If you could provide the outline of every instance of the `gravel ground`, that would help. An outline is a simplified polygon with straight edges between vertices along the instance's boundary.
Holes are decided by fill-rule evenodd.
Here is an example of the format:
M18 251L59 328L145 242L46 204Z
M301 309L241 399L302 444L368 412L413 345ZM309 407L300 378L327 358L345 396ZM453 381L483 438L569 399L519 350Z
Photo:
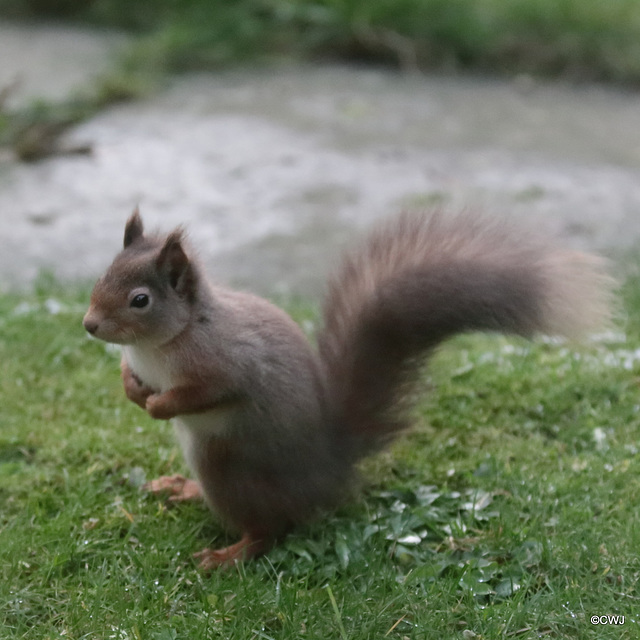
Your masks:
M217 278L265 293L284 291L316 293L340 246L373 221L404 207L471 206L522 216L577 247L599 250L615 257L640 242L640 114L638 94L609 88L537 82L525 77L509 80L406 76L382 70L332 66L258 69L177 78L163 92L145 101L109 109L71 132L71 140L91 143L94 152L87 156L59 156L33 165L17 164L7 152L0 159L0 289L27 287L43 268L71 281L94 279L119 249L124 221L137 203L151 228L185 224L200 252ZM123 39L116 35L45 26L27 28L0 24L0 88L17 76L21 82L12 99L17 104L42 96L60 99L105 69Z

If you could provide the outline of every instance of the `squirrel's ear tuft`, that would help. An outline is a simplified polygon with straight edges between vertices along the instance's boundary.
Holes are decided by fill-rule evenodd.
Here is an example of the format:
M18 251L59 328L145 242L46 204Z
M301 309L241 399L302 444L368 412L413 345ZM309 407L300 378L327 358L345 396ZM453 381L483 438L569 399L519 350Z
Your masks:
M124 237L124 248L126 248L139 238L143 236L143 223L137 206L126 223Z
M190 261L183 248L183 233L180 228L168 235L155 263L158 269L167 279L170 286L180 295L191 299L195 293L196 289L195 282L195 271Z

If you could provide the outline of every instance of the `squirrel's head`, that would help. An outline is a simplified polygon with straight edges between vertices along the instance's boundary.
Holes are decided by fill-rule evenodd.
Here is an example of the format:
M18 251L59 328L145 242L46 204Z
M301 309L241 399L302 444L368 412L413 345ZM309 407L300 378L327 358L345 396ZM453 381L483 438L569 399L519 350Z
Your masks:
M84 327L92 335L107 342L122 344L134 344L141 343L157 345L166 343L183 331L189 321L197 295L197 268L185 253L183 231L179 228L164 237L145 235L141 217L137 208L126 223L124 237L124 248L95 286L91 296L90 306L83 320Z

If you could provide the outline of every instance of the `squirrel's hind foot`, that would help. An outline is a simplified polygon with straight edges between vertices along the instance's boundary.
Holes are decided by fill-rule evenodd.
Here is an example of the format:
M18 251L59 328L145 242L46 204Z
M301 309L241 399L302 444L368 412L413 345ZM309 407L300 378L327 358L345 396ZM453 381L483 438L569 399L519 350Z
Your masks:
M267 551L272 544L271 540L265 539L257 538L248 533L243 535L240 541L227 547L215 550L206 548L201 551L194 554L193 557L199 561L198 568L203 571L210 571L219 568L229 568L240 562L250 559Z
M167 493L170 494L169 501L189 501L198 499L203 497L201 486L197 481L186 478L181 475L173 475L171 476L162 476L146 483L142 488L152 493L157 494Z

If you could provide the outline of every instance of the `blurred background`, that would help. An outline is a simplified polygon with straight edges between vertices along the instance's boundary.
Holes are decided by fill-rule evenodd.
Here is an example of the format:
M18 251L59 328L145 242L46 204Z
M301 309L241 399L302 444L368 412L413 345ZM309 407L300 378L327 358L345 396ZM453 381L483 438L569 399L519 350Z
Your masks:
M99 274L118 249L124 220L137 203L151 228L185 223L212 272L221 280L266 293L317 293L339 247L375 220L403 208L472 206L525 217L571 243L617 256L632 249L640 238L640 107L637 90L640 79L640 3L635 0L257 0L229 2L201 0L0 0L0 290L28 286L45 270L64 280L87 281Z

